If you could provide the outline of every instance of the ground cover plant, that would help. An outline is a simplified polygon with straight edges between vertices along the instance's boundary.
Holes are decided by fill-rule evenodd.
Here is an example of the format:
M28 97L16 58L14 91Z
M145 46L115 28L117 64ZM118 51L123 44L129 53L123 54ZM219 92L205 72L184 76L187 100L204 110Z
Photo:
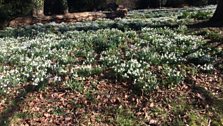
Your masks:
M75 124L84 125L187 125L223 125L222 102L223 95L222 70L222 44L221 30L218 30L219 34L208 29L204 29L200 30L188 28L189 24L201 21L207 20L213 15L214 6L209 6L204 8L172 9L166 9L144 10L132 11L126 18L110 20L106 19L102 19L91 22L81 22L70 24L63 23L59 24L54 23L44 24L39 24L17 28L10 28L0 31L0 100L0 124L5 125L38 125L42 124L51 125L56 125L60 124L69 125ZM212 44L208 41L213 39Z

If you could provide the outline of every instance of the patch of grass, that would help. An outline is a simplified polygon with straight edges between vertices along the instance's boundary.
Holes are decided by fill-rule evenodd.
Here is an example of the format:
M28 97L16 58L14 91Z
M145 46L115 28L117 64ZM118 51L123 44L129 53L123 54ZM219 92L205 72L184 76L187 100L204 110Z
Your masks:
M167 121L166 123L176 126L182 125L186 125L187 124L191 126L205 126L209 125L214 126L222 126L223 124L221 120L223 116L222 117L221 108L222 105L221 102L222 101L214 102L213 106L210 106L210 108L206 108L205 111L207 112L203 113L204 110L195 107L191 104L188 103L185 97L180 97L175 102L171 104L172 109L171 112L173 117L174 117L172 121Z
M132 111L131 113L131 111L127 109L119 108L117 111L115 120L116 120L117 125L120 126L135 126L137 125L137 121L135 116L134 115Z
M206 20L210 18L212 14L212 11L199 11L195 12L186 11L182 12L183 13L179 16L177 17L180 19L187 19L185 18L191 19L202 20Z
M97 115L96 118L97 123L98 122L102 122L102 119L101 115Z
M192 126L205 126L209 125L209 118L204 115L202 115L198 113L194 112L190 112L189 115L189 125Z
M208 30L210 31L207 31L207 35L206 36L214 41L221 42L223 41L223 39L222 35L217 32L212 31Z
M211 41L222 42L223 40L223 38L221 34L219 34L219 31L216 31L209 29L206 28L198 31L196 31L192 34L199 35L201 35L207 38L213 40Z
M219 100L220 99L216 99L215 101L214 99L214 107L218 109L217 110L220 114L221 112L222 117L223 115L223 99Z
M0 88L0 95L5 95L6 94L4 90Z
M84 88L84 85L82 80L78 80L72 79L70 80L66 83L69 88L74 91L81 92L83 92Z
M92 101L94 101L94 96L93 96L91 91L87 91L85 95L87 99L87 100Z
M33 116L31 113L27 112L19 112L15 113L15 115L13 117L12 116L10 120L4 121L6 122L2 125L6 126L11 125L9 126L14 125L19 125L20 121L26 119L32 118Z
M74 107L79 108L85 108L85 105L81 104L75 104Z
M64 108L56 107L54 107L53 112L54 115L64 115L65 113Z
M16 113L15 116L16 118L25 119L32 118L32 114L27 112L18 112L20 113Z
M167 114L167 110L166 112L163 108L156 106L158 107L151 108L150 113L149 114L155 117L157 116L161 116L165 118L166 118L168 113Z
M187 112L187 111L191 109L190 105L187 104L186 101L185 97L181 97L181 96L174 101L170 103L167 104L170 104L171 108L170 107L170 112L166 112L166 115L164 119L165 123L166 124L170 125L177 126L185 125L185 121L184 118L185 120L184 116L186 116ZM170 115L173 116L172 121L169 120L169 117Z

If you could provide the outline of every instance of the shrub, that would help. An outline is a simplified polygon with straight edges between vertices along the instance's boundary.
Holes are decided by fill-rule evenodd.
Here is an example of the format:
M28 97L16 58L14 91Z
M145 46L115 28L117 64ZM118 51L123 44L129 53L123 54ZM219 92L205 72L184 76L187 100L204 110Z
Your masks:
M167 2L167 0L150 0L149 5L150 7L155 8L165 6Z
M84 11L91 11L99 9L101 9L106 6L106 1L104 0L68 0L69 11L71 12Z
M45 0L44 5L44 14L47 15L59 14L63 14L65 10L69 9L68 8L67 4L67 0L53 0L55 1L49 0Z
M167 0L167 2L166 6L177 7L179 7L183 5L184 3L185 5L185 0Z
M0 18L1 20L5 20L20 16L24 16L29 15L31 14L32 6L32 1L30 0L26 1L28 0L11 0L10 2L6 0L2 0L0 3Z
M187 0L190 5L195 6L204 6L208 4L208 0Z

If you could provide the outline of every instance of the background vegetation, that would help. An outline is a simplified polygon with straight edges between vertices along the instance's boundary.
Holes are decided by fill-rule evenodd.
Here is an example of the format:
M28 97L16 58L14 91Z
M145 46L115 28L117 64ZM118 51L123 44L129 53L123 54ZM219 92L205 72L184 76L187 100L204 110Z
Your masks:
M141 9L151 7L169 6L174 7L179 7L183 5L202 6L209 4L216 4L216 0L106 0L108 1L102 0L69 0L67 1L68 3L69 9L71 12L78 11L88 11L106 9L108 3L114 2L118 4L121 4L131 9ZM32 0L0 0L0 20L5 20L20 16L24 16L29 15L32 13L33 4ZM58 4L59 9L61 4Z

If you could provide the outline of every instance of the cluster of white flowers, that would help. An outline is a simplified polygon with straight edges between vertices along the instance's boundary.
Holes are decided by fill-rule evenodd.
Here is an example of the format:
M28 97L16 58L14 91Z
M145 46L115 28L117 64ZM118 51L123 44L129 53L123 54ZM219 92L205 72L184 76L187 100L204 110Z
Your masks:
M202 65L198 65L197 67L205 71L210 71L214 69L214 68L213 64L206 64Z
M60 23L38 24L31 26L27 26L19 28L8 28L0 32L0 88L5 89L17 84L29 83L37 85L51 79L55 82L63 81L63 77L67 75L71 76L75 78L87 76L98 72L102 69L110 70L125 79L131 79L133 84L139 86L144 90L154 88L161 83L169 84L182 82L184 76L179 67L176 66L187 60L188 57L198 58L204 55L205 51L201 49L195 52L192 52L200 47L205 42L201 37L182 34L182 30L187 30L186 26L181 26L175 29L165 28L150 28L148 27L163 24L182 24L186 19L178 19L179 15L189 10L174 10L170 13L165 9L158 13L156 9L151 11L145 10L137 11L133 11L125 18L120 18L113 20L105 19L89 22L80 22L72 24ZM196 67L202 69L209 70L213 69L213 65L208 64ZM188 53L192 53L184 58L183 55ZM163 69L157 69L160 65Z
M136 32L132 31L125 32L125 35L129 41L129 43L122 43L121 49L117 48L105 51L101 55L100 60L104 63L105 67L109 67L113 69L117 74L124 78L133 80L133 84L138 85L144 89L149 89L154 88L160 83L166 85L170 85L177 84L182 82L185 76L184 74L177 65L183 61L187 61L187 57L183 57L184 54L194 50L198 48L206 42L202 38L198 36L185 35L176 32L168 28L160 28L156 29L152 28L144 28L141 32L137 34ZM201 56L205 53L203 50L199 50L190 54L190 56L197 57ZM151 72L158 66L164 67L155 72ZM156 77L160 76L160 78Z

